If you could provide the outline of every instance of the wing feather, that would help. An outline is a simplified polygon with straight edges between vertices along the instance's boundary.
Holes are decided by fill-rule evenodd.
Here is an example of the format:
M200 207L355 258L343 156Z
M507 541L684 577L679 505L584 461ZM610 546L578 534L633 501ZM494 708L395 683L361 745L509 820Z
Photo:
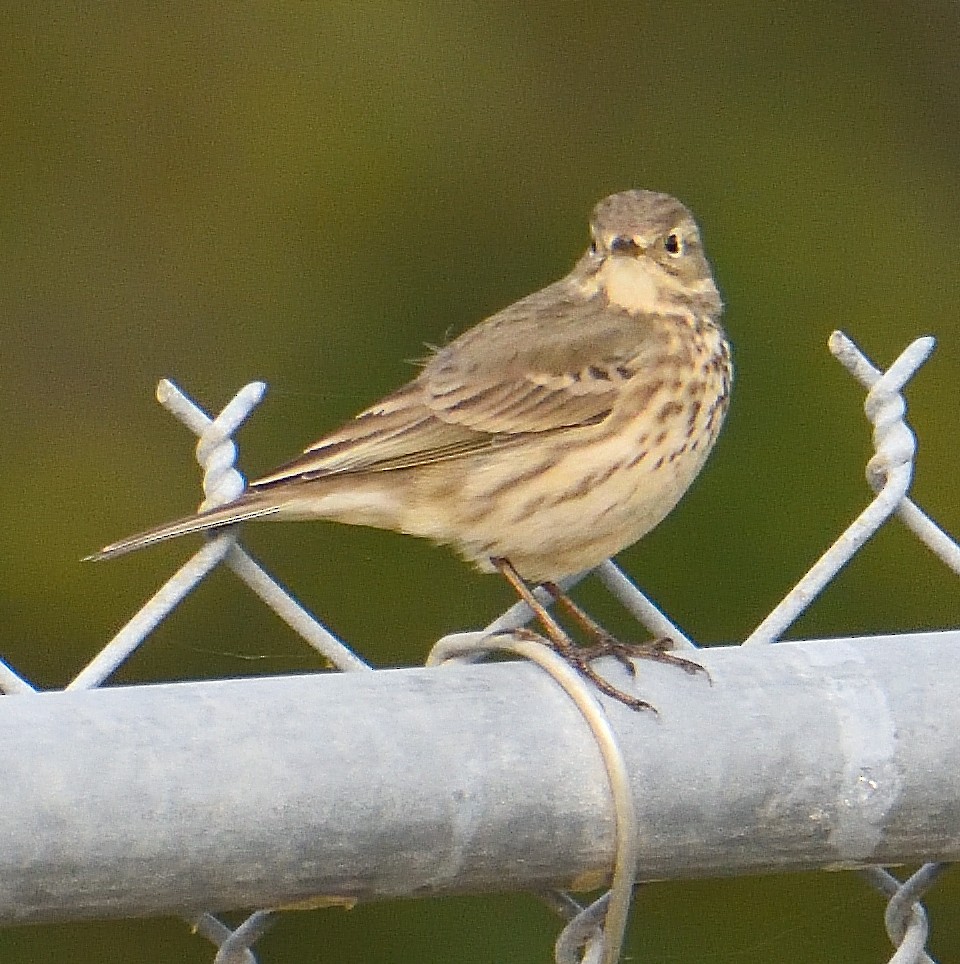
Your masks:
M301 456L252 484L251 488L263 488L291 480L415 467L514 445L532 434L553 433L600 422L609 415L626 384L650 368L649 340L642 316L626 327L622 318L610 318L610 304L582 300L565 279L487 319L432 355L416 378L364 411L341 428L310 446Z

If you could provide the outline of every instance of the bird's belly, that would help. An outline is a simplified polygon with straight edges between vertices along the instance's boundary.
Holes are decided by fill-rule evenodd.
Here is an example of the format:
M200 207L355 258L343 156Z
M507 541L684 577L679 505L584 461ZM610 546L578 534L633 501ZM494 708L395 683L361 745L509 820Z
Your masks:
M420 532L443 542L452 542L466 558L488 571L491 557L507 557L524 577L532 581L554 580L595 565L639 539L659 523L677 503L700 470L715 438L689 432L689 418L676 418L653 434L649 432L649 417L616 431L576 434L525 447L474 463L464 474L453 513L444 520L448 534Z

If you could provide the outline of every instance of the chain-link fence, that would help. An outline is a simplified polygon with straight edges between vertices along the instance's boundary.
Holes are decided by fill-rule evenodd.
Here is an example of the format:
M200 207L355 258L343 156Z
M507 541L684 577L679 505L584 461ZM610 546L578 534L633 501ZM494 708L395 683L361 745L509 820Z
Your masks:
M227 531L208 541L61 692L0 701L6 844L0 851L0 922L19 923L177 913L218 946L216 962L252 961L254 943L279 914L261 910L232 930L211 914L231 908L342 905L378 899L496 890L535 890L567 921L553 953L560 964L618 960L631 894L637 881L806 869L860 868L865 881L889 898L884 921L897 962L927 962L927 918L920 900L960 850L960 712L952 669L960 632L790 642L771 647L872 535L894 515L959 575L960 548L908 498L915 450L900 391L933 350L933 338L918 339L883 373L844 336L835 332L829 348L865 388L876 450L866 474L876 496L742 645L696 651L704 674L686 675L664 665L644 666L642 693L660 712L640 713L596 696L553 654L519 631L533 614L518 603L484 630L441 639L424 668L375 673L274 580ZM223 564L342 673L97 689L212 570ZM243 489L231 436L262 398L264 385L249 384L212 420L166 380L158 400L197 435L207 506L232 499ZM695 645L610 561L567 582L593 577L648 631L692 650ZM30 683L0 662L0 690L13 696L36 693ZM559 887L585 891L611 882L609 892L585 910ZM520 653L524 661L474 665L491 648ZM621 689L634 686L629 673L615 661L600 664ZM933 860L902 881L880 867Z

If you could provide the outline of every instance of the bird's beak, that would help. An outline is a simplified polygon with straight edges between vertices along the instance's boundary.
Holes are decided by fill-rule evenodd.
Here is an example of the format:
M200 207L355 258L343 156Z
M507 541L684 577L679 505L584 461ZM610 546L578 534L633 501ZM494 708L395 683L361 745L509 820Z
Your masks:
M618 238L612 238L607 246L611 254L635 258L645 254L649 247L649 243L643 240Z

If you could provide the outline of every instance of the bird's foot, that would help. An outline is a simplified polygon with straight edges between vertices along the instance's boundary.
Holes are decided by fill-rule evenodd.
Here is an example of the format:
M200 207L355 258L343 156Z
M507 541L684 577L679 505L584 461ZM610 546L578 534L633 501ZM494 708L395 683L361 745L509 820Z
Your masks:
M552 636L546 637L528 629L519 629L514 632L520 637L536 641L549 647L575 670L578 674L591 683L601 692L636 711L646 710L658 714L657 709L650 703L623 691L612 684L592 667L591 661L601 655L608 655L608 653L594 655L590 653L591 647L582 647L577 645L565 635L562 640ZM629 669L631 675L635 675L635 669L627 657L617 656L618 660Z
M678 656L671 652L675 645L674 641L668 637L658 637L639 643L625 643L619 640L601 626L554 583L548 582L543 585L554 599L580 626L592 643L580 648L589 660L611 655L633 675L637 673L633 660L644 659L678 667L689 675L704 674L712 684L708 671L701 665L692 660Z
M639 659L645 659L677 667L689 675L701 673L712 683L708 671L700 664L692 660L674 654L670 651L676 644L668 637L661 637L638 643L625 643L606 633L605 637L588 646L580 647L590 661L605 656L611 656L617 659L632 675L636 675L636 667L633 661Z

